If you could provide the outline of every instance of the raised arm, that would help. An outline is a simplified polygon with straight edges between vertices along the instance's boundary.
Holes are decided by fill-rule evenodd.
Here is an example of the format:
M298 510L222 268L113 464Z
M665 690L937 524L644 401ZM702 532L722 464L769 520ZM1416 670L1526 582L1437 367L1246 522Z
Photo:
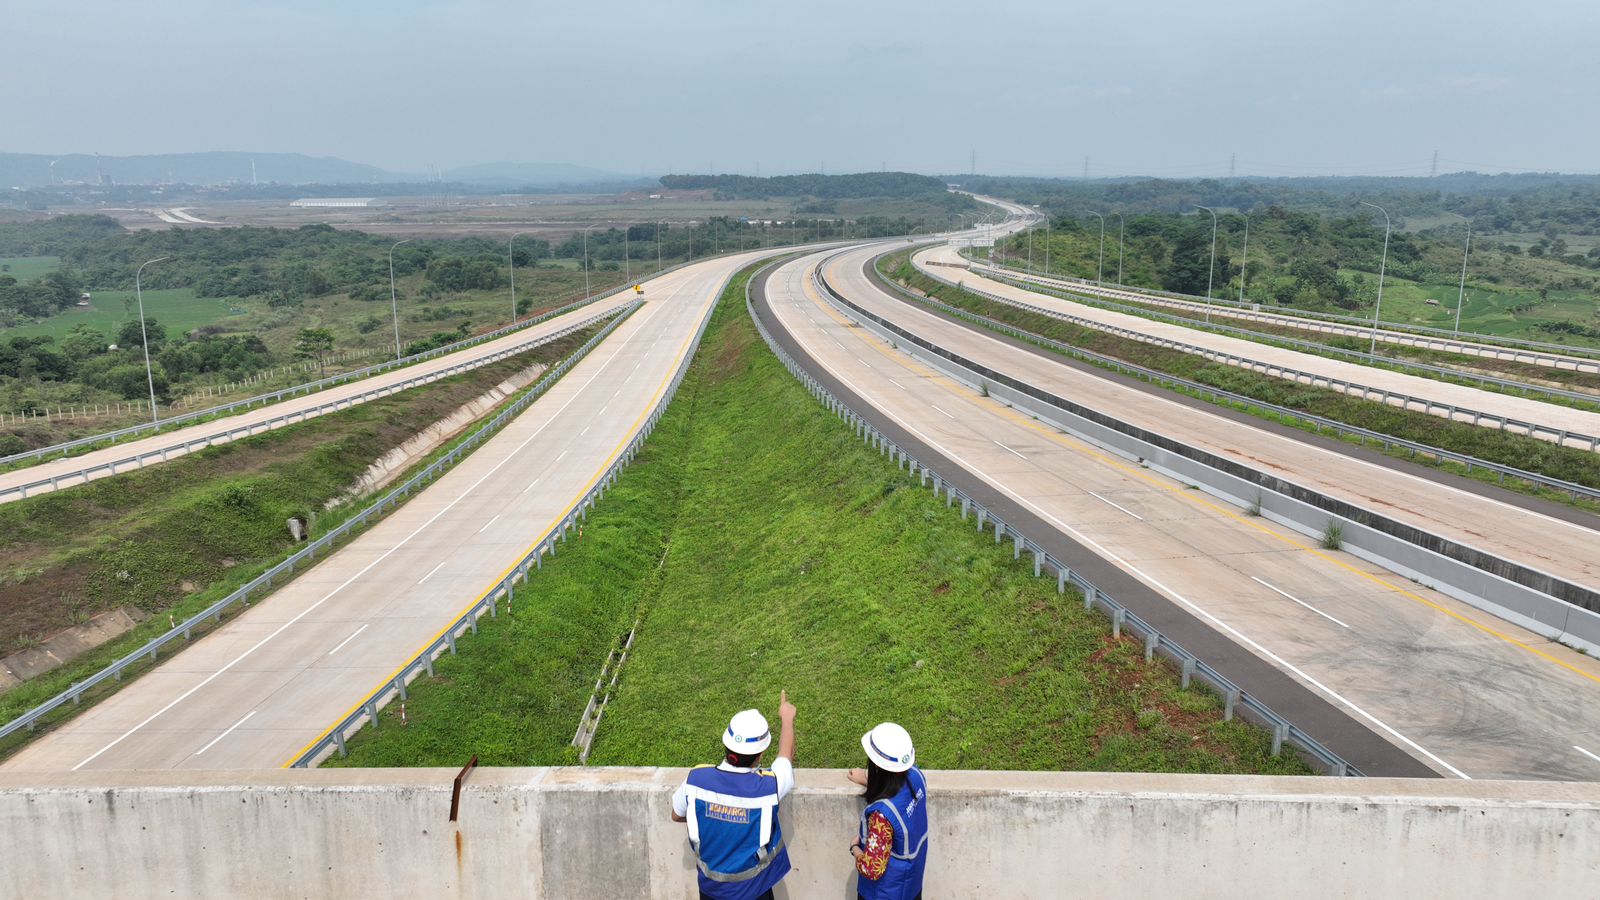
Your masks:
M794 725L797 711L795 706L787 701L786 690L780 692L779 716L780 720L780 732L777 755L788 760L792 763L794 758L795 744Z

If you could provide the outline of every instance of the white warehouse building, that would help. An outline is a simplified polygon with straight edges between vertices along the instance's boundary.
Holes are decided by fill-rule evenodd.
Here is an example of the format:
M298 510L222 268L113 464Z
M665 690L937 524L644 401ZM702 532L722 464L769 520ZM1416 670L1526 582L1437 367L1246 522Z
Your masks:
M371 207L381 205L381 199L369 197L331 197L329 198L303 198L291 202L290 207L307 208L342 208Z

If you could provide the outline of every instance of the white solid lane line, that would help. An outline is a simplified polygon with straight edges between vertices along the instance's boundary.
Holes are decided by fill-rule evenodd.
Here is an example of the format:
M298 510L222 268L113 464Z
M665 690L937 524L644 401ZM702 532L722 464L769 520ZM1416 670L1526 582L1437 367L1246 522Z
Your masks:
M399 542L324 596L294 616L239 655L73 767L72 772L80 769L224 674L366 574L430 527L518 455L583 395L583 391L621 355L615 353L601 365L545 423L471 485L460 492L456 497Z
M1088 491L1089 494L1099 500L1142 522L1142 517L1097 493L1092 491Z
M1600 763L1600 756L1582 747L1573 744L1573 748L1588 757Z
M202 754L208 750L241 725L253 715L255 711L253 710L247 713L239 720L195 753L197 756Z
M1021 459L1028 459L1023 454L996 440L992 442Z
M491 526L500 518L500 514L497 514L480 528L477 533L480 534Z
M960 456L894 413L880 408L880 413L909 431L978 478L1052 523L1105 558L1187 607L1218 628L1390 735L1460 778L1471 781L1471 776L1447 762L1306 672L1243 633L1204 608L1103 546L1027 498L1009 489ZM870 396L844 374L818 356L814 359L860 397Z
M1347 629L1350 628L1347 624L1295 597L1267 582L1255 576L1250 576L1253 580L1284 597L1329 620Z
M419 580L416 584L420 585L427 581L434 574L448 562L448 560L443 560Z
M354 632L330 651L328 655L330 656L335 654L358 636L363 631L368 628L370 623L362 625Z

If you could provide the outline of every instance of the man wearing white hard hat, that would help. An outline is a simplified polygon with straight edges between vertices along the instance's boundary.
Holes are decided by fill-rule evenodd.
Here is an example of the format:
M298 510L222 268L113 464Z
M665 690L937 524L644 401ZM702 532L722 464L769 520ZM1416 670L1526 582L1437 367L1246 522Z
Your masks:
M736 713L721 737L725 753L722 763L695 767L672 797L672 820L687 823L690 843L697 857L699 897L715 900L770 900L775 885L791 870L778 816L778 805L793 789L794 724L796 708L780 693L779 715L781 727L777 756L770 770L757 768L761 757L772 741L767 719L755 708Z
M856 862L858 896L864 900L917 900L921 898L929 831L925 778L915 764L915 752L909 733L896 723L879 724L860 739L868 760L868 769L852 769L848 778L864 787L867 804L861 815L858 840L849 849Z

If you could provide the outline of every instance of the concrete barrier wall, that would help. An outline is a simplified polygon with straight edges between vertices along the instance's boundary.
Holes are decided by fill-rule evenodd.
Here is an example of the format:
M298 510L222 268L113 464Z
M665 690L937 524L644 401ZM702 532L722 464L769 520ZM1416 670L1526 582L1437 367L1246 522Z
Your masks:
M669 820L671 790L685 777L682 769L479 769L468 778L457 823L447 821L454 770L273 770L258 772L0 774L0 897L358 898L683 898L695 896L684 827ZM1594 897L1600 884L1600 784L1119 774L1113 773L929 772L932 834L926 897L1101 898L1284 896L1303 897ZM841 900L855 896L849 848L861 803L839 770L803 770L783 812L795 870L779 889L779 898Z

